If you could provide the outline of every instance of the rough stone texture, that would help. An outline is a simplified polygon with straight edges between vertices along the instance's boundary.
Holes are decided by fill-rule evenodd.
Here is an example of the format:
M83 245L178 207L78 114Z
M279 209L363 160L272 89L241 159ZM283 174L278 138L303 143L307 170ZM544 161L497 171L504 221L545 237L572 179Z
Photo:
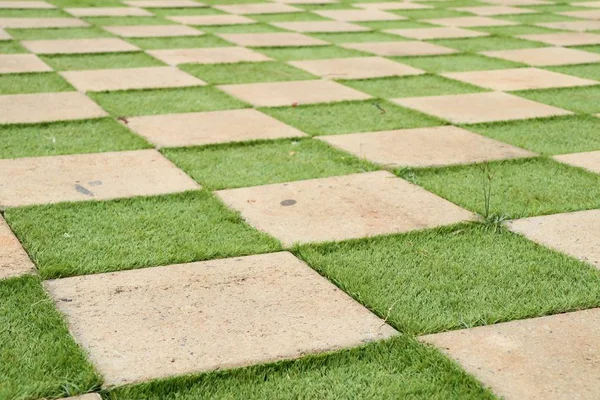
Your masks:
M452 27L441 27L435 28L398 29L386 30L383 32L420 40L440 39L457 38L465 38L489 36L489 33L484 32L480 32L464 29Z
M528 40L541 42L556 46L566 46L589 45L600 44L600 35L598 34L578 32L557 32L559 33L537 34L517 36L520 38Z
M396 335L396 331L291 254L277 253L216 260L46 281L44 285L68 321L70 330L75 338L87 351L91 360L105 378L105 385L117 385L187 373L230 368L284 359L296 358L308 354L355 346Z
M22 41L22 45L32 52L38 54L73 54L96 53L121 52L128 52L141 50L139 48L121 39L115 38L95 38L89 39L86 38L82 39L41 40Z
M12 36L7 33L7 32L0 28L0 41L8 40L12 40Z
M439 127L410 129L341 135L322 136L317 138L336 147L373 162L387 166L427 167L474 163L505 159L536 156L536 154L468 131L454 126L441 126Z
M287 63L315 75L328 79L358 79L397 76L414 75L423 74L424 71L380 57L358 57L354 58L346 58L319 60L291 61Z
M256 47L273 47L296 46L304 46L325 45L329 42L307 36L300 33L276 32L272 33L240 33L218 34L217 36L241 46Z
M458 52L457 50L442 46L430 43L418 41L399 41L395 42L373 42L351 43L344 43L339 45L349 49L353 49L382 56L418 56L433 55L452 54Z
M135 26L105 26L103 29L114 34L124 37L140 38L149 37L167 37L190 36L199 36L205 34L202 32L189 26L183 25L139 25Z
M285 106L342 101L351 100L363 100L371 98L371 96L335 82L324 80L309 80L305 81L278 82L264 83L256 83L219 86L219 89L246 102L259 107Z
M124 4L134 7L149 8L190 8L207 7L205 4L191 0L137 0L135 1L125 1Z
M600 62L600 54L597 54L574 49L559 47L547 47L543 48L521 49L511 50L489 51L480 53L487 56L495 57L511 61L519 62L534 66L554 66L576 64L580 64Z
M48 122L66 120L74 120L94 118L106 116L106 112L84 94L76 92L62 92L58 93L48 93L5 95L0 95L0 124L29 123Z
M532 400L565 399L592 400L600 398L600 375L597 368L600 363L600 309L588 310L486 326L420 337L422 341L435 345L462 365L466 370L492 389L495 394L508 400Z
M392 101L400 105L444 119L454 123L473 123L528 119L571 114L571 112L501 92L491 92L487 93L480 93L453 95L407 98L393 99Z
M137 133L145 137L154 144L160 147L169 147L188 146L253 140L287 138L305 136L304 133L254 109L235 110L173 114L137 117L129 118L127 126Z
M600 21L586 20L588 21L568 21L560 22L542 23L534 24L538 26L554 29L558 29L574 31L580 32L600 30Z
M63 400L102 400L101 396L99 394L95 393L90 393L82 395L73 397L64 398Z
M199 15L166 17L166 19L176 22L188 25L211 26L229 25L252 24L256 23L256 21L244 16L238 15L229 15L226 14L222 15Z
M281 28L298 32L313 33L325 33L348 32L363 32L372 30L369 28L341 21L299 21L295 22L277 22L270 24L272 25Z
M481 2L491 4L495 4L509 6L520 6L541 5L549 5L553 3L547 1L539 0L480 0Z
M583 11L576 11L560 12L556 14L558 14L577 18L595 20L600 20L600 10L585 10Z
M53 9L57 7L53 5L44 1L0 1L0 9Z
M160 60L168 64L173 65L188 63L207 64L223 63L254 62L269 61L271 58L243 47L216 47L212 48L171 49L163 50L153 50L147 51L147 53Z
M596 8L600 8L600 1L587 1L589 2L584 2L572 3L573 6L585 7Z
M479 86L499 91L506 91L568 87L585 86L598 84L599 82L550 71L534 68L516 68L509 69L482 71L459 72L445 73L441 74L442 76Z
M302 12L303 10L286 4L278 3L248 3L246 4L238 4L216 5L212 8L218 9L227 13L232 14L266 14L289 13Z
M592 152L575 153L571 154L567 154L554 156L556 160L570 165L586 169L592 172L599 173L600 175L600 151L590 151Z
M445 18L424 20L423 22L438 25L453 27L481 27L504 26L519 25L516 22L498 19L479 16L475 16L473 17L463 17Z
M45 63L35 55L31 54L0 54L0 74L17 73L44 72L52 71L52 68Z
M204 82L173 67L148 67L146 68L110 69L78 71L69 71L61 72L61 75L76 88L81 91L103 91L137 89L160 88L195 86L206 85Z
M146 10L140 8L132 7L86 7L84 8L65 8L64 11L76 17L98 17L143 16L153 16L154 14Z
M354 9L348 10L332 10L314 11L315 14L338 21L349 22L383 21L400 20L407 19L396 14L391 13L375 9L364 9L360 10Z
M277 3L292 4L335 4L340 2L337 0L272 0Z
M238 189L217 191L216 193L227 205L241 212L245 220L253 226L278 238L288 247L297 242L301 243L351 239L383 234L398 233L456 223L474 218L473 214L421 188L401 179L386 171L374 172Z
M0 280L18 276L25 274L30 274L35 272L35 267L20 243L4 220L0 214Z
M199 187L195 182L172 164L155 150L139 150L119 152L10 159L0 160L0 170L4 172L0 177L0 185L3 189L0 193L0 207L16 207L25 205L55 203L66 201L103 200L144 195L157 195L195 189Z
M405 1L403 2L391 2L369 3L354 3L352 6L365 9L386 10L408 10L427 9L431 9L435 7Z
M82 20L75 18L13 18L9 17L5 18L0 18L0 28L22 29L35 28L52 28L75 27L87 27L90 25Z
M528 14L532 13L536 13L536 11L532 10L515 7L505 6L479 6L475 7L465 7L453 8L453 10L472 13L481 16L509 15Z

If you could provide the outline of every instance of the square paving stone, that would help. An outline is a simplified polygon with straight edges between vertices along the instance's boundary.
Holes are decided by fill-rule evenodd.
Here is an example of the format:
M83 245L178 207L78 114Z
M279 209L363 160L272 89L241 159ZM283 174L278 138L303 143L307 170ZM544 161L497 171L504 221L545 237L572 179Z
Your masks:
M0 18L0 28L22 29L49 28L83 27L89 27L88 23L82 20L75 18L9 18Z
M596 173L600 173L600 151L592 151L590 152L576 153L570 154L558 155L553 157L555 160L577 167L583 168Z
M504 6L479 6L475 7L471 7L453 8L453 10L472 13L481 16L509 15L514 15L536 13L536 11L516 7Z
M316 242L357 238L417 230L456 223L474 218L471 213L455 205L385 171L373 172L246 188L219 191L215 192L228 206L239 211L249 224L278 238L287 246L297 243Z
M600 10L586 10L582 11L577 11L559 12L558 14L577 18L595 20L600 20Z
M532 319L521 320L469 329L424 336L420 340L434 345L455 360L499 396L508 400L525 399L535 400L550 399L571 399L592 400L600 397L600 377L597 366L600 362L600 309L593 309Z
M442 46L430 43L418 41L396 41L394 42L374 42L352 43L344 43L339 45L342 47L362 51L382 56L414 56L437 55L458 53L457 50Z
M271 33L239 33L219 34L217 36L241 46L256 47L275 47L298 46L328 45L328 42L307 36L300 33L275 32Z
M465 38L489 36L491 34L484 32L480 32L464 29L452 27L434 27L432 28L400 29L383 30L384 32L414 39L423 40L439 39L458 38Z
M599 82L592 80L580 78L568 75L536 68L516 68L512 69L462 72L443 73L442 76L479 86L499 91L508 91L553 88L583 86L599 84Z
M317 138L357 156L379 164L394 167L426 167L473 163L514 158L535 156L536 154L510 145L487 138L457 127L449 126L352 134L346 135L323 136Z
M76 17L116 17L139 16L153 16L154 14L144 9L133 7L91 7L87 8L65 8L64 11Z
M523 39L541 42L555 46L567 46L590 45L600 44L600 34L587 33L581 32L558 32L560 33L537 34L517 36Z
M417 75L425 73L424 71L399 63L380 57L357 57L353 58L344 58L320 60L292 61L287 63L313 74L328 79L359 79L383 77L396 76Z
M600 223L600 210L581 211L513 220L507 224L509 229L525 236L533 241L591 264L600 269L600 231L598 227Z
M551 5L552 3L547 1L539 0L481 0L481 2L490 4L494 4L510 6L521 6L542 5Z
M204 82L174 67L148 67L146 68L112 69L75 71L67 71L61 72L61 75L70 83L80 91L102 91L157 88L166 88L196 86L206 85Z
M188 63L209 64L247 62L253 62L270 61L271 58L243 47L216 47L212 48L175 49L171 50L153 50L147 51L147 53L164 62L171 65L175 65Z
M238 15L192 15L190 16L177 16L167 17L167 19L176 22L187 25L212 26L230 25L251 24L257 23L256 21L244 16Z
M169 37L192 36L199 36L204 34L204 33L189 26L183 25L137 25L132 26L109 26L103 27L104 30L123 37L139 38L154 37Z
M246 4L215 5L214 8L225 12L231 14L268 14L287 13L302 12L303 10L289 5L278 3L248 3Z
M44 72L52 71L52 68L45 63L35 55L31 54L0 54L0 74L15 73Z
M272 0L277 3L292 4L316 5L331 4L335 4L340 2L337 0Z
M297 137L305 136L304 133L254 109L242 109L238 110L190 113L135 117L128 119L128 127L144 137L157 146L162 147L171 147L204 145L208 144Z
M0 1L0 9L54 9L57 7L53 5L44 1Z
M155 195L185 191L199 188L198 184L176 167L155 150L138 150L132 151L11 159L0 160L0 170L7 172L0 177L0 185L4 188L0 194L0 207L17 207L26 205L54 203L68 201L103 200L126 197Z
M12 36L11 36L4 30L0 28L0 41L8 40L12 40Z
M546 105L501 92L490 92L488 93L480 93L423 97L394 99L390 101L406 107L447 120L453 123L476 123L527 119L572 114L571 112L558 108Z
M572 3L573 6L586 7L596 8L600 8L600 1L591 1L587 2L584 2Z
M141 50L139 48L121 39L115 38L94 38L90 39L73 39L22 41L22 45L32 52L38 54L74 54L97 53L122 52L128 52Z
M258 83L218 86L218 88L229 94L255 106L264 107L289 106L296 105L335 102L353 100L363 100L370 99L371 96L335 82L323 80L309 80L305 81L280 82L266 83Z
M543 48L521 49L493 51L482 52L481 54L488 56L535 66L556 66L563 65L582 64L600 62L600 54L591 53L574 49L559 47L545 47Z
M92 361L105 378L105 385L114 385L195 372L223 369L299 357L309 353L331 351L393 336L396 331L291 254L282 252L270 254L224 259L46 281L44 285L69 323L71 333L88 353Z
M149 8L191 8L208 7L204 4L196 1L190 0L136 0L134 1L124 1L123 3L127 5L132 7Z
M403 20L407 18L391 13L374 9L364 9L362 10L331 10L315 11L315 14L338 21L349 22L383 21Z
M593 31L600 30L600 21L586 20L588 21L573 21L555 22L541 23L535 24L538 26L553 29L558 29L574 31L580 32L589 31ZM1 27L1 20L0 25Z
M341 21L296 21L294 22L273 22L271 25L281 28L294 31L308 33L330 33L353 32L363 32L372 30L369 28Z
M0 96L0 124L29 123L48 122L66 120L76 120L102 117L108 114L89 98L83 94L78 92L64 92L62 93L44 93L28 94L6 95Z
M381 10L406 10L427 9L431 9L435 7L404 1L406 2L391 2L369 3L354 3L353 6L359 8Z
M485 17L478 16L476 17L465 17L445 18L424 20L423 22L432 24L445 26L452 27L482 27L505 26L518 25L517 22L503 20Z
M36 268L23 248L21 244L3 218L0 215L0 280L26 274L34 273Z

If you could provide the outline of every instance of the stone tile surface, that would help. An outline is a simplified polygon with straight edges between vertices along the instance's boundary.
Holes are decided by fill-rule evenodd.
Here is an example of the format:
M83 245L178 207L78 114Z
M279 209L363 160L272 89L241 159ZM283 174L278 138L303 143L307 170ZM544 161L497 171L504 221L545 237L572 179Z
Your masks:
M322 103L353 100L365 100L371 98L371 96L335 82L324 80L308 80L304 81L277 82L267 83L256 83L218 86L219 88L229 94L255 106L264 107L289 106L307 104Z
M49 40L29 40L21 42L23 46L32 52L38 54L74 54L97 53L122 52L128 52L141 50L138 47L118 38L93 38L89 39L71 39Z
M600 44L600 34L577 32L559 32L555 33L541 34L523 35L518 37L528 40L541 42L555 46L566 46L591 45Z
M340 45L342 47L366 52L381 56L415 56L438 55L457 53L459 51L440 45L418 41L399 41L395 42L371 42L349 43L344 43Z
M292 4L335 4L340 2L337 0L272 0L277 3Z
M270 33L237 33L219 34L218 36L224 39L240 46L257 47L275 47L298 46L304 46L327 45L328 42L315 38L310 37L300 33L282 32L274 32Z
M328 79L360 79L396 76L416 75L425 73L422 70L403 64L380 57L350 57L345 58L318 60L292 61L288 62L292 66L302 69L312 74Z
M600 174L600 151L593 151L589 152L577 153L558 155L553 157L555 160L577 167L583 168L588 170Z
M511 61L519 62L534 66L553 66L577 64L582 64L600 62L600 54L592 53L580 50L560 47L546 47L542 48L522 49L511 50L489 51L480 53L487 56L499 58Z
M0 1L0 9L53 9L57 7L52 4L48 3L44 1L6 1L2 0L4 1Z
M210 26L231 25L252 24L256 23L256 21L244 16L223 14L224 15L201 15L179 16L166 17L166 19L183 24L189 25Z
M402 20L407 18L395 14L375 9L369 9L358 10L354 9L348 10L332 10L314 11L315 14L338 21L349 22L383 21Z
M65 8L64 11L76 17L115 17L138 16L153 16L154 14L146 10L135 7L84 7L80 8Z
M95 393L89 393L83 395L65 398L62 400L102 400L101 396L99 394Z
M482 93L408 98L392 99L393 102L406 107L447 120L453 123L476 123L528 119L571 114L571 112L501 92Z
M384 30L384 32L414 39L423 40L440 39L461 38L465 38L489 36L489 33L476 31L453 27L433 27L431 28L399 29Z
M165 88L195 86L206 85L204 82L174 67L149 67L145 68L109 69L96 70L74 71L67 71L61 72L61 75L76 88L81 91L103 91L156 88Z
M12 40L12 36L10 35L4 30L0 28L0 41L8 40Z
M215 5L214 8L230 14L248 14L246 15L255 14L266 14L289 13L301 12L304 10L282 3L247 3L245 4L237 4Z
M491 4L495 4L509 6L521 6L542 5L547 5L554 4L550 2L542 0L480 0L481 2Z
M532 13L536 13L536 11L522 8L501 5L499 6L487 6L465 7L454 8L453 10L472 13L481 16L511 15L528 14Z
M235 110L159 115L128 118L128 127L159 147L167 147L190 146L243 141L285 138L305 136L304 133L254 109Z
M475 163L488 161L535 156L534 153L482 136L454 126L439 126L441 127L421 128L342 135L323 136L318 138L336 147L360 157L379 164L395 167L401 166L412 167L428 167Z
M487 17L477 16L472 17L460 17L448 18L430 19L422 21L430 24L446 26L451 27L483 27L504 26L519 25L516 22Z
M405 1L401 2L392 2L354 3L353 6L359 8L381 10L407 10L430 9L434 8L431 6Z
M201 48L162 50L149 50L147 53L160 60L168 64L173 65L188 63L206 64L225 63L250 62L270 61L272 59L262 54L243 47L215 47L213 48Z
M127 5L132 7L151 8L191 8L206 7L206 4L191 0L137 0L133 1L124 1L123 3Z
M44 204L68 201L103 200L118 198L164 194L195 189L199 187L195 182L155 150L138 150L119 152L11 159L0 160L0 170L4 172L0 177L0 184L3 189L0 193L0 207L14 207L37 204Z
M136 25L134 26L109 26L103 27L103 29L116 35L124 37L140 38L149 37L168 37L191 36L199 36L204 34L204 33L192 27L185 25Z
M45 63L35 55L31 54L0 54L0 74L17 73L45 72L52 71L52 68Z
M26 274L30 274L35 272L35 267L33 263L29 258L18 239L15 236L0 214L0 280L14 277Z
M281 28L298 32L311 33L325 33L348 32L362 32L369 31L372 29L342 21L297 21L295 22L273 22L271 25Z
M572 3L573 6L584 7L596 8L600 8L600 1L585 1L587 2L582 2Z
M579 32L592 31L600 30L600 21L587 20L585 21L567 21L559 22L539 23L535 25L552 29L560 29Z
M83 94L78 92L62 92L58 93L40 93L32 94L0 95L0 124L31 123L86 119L105 116L108 114L89 98Z
M272 235L280 240L287 246L297 242L301 243L340 240L403 232L456 223L474 218L471 213L386 171L374 172L246 188L219 191L215 192L228 206L241 212L245 220L253 226Z
M195 372L214 370L300 357L306 354L335 350L393 336L396 331L291 254L277 253L216 260L46 281L44 285L68 321L73 336L88 352L90 358L104 377L108 386Z
M572 11L562 12L558 13L558 14L571 17L584 19L595 20L600 20L600 10L585 10L581 11Z
M600 397L600 376L597 371L600 360L600 308L525 320L442 333L420 337L422 341L435 345L452 358L492 390L497 395L508 400L528 399L533 400L558 399L569 399L592 400Z
M76 18L26 18L0 17L0 28L22 29L45 28L55 28L78 27L86 27L90 25L86 22Z

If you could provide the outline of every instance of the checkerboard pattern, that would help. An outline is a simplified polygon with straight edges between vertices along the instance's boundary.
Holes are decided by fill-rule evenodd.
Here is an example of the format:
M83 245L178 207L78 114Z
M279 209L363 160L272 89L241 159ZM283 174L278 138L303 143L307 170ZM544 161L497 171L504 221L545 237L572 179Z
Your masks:
M600 58L600 2L537 0L413 0L398 2L331 0L154 0L132 1L110 0L0 0L0 399L58 398L81 395L80 399L315 398L441 398L506 399L600 398Z

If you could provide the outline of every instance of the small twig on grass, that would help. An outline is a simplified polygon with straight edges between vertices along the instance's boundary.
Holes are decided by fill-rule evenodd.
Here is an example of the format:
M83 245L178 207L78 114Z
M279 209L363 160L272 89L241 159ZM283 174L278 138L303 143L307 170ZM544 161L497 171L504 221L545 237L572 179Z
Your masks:
M398 299L392 303L388 309L387 313L385 317L381 326L384 326L387 322L393 308L399 301L401 299Z

